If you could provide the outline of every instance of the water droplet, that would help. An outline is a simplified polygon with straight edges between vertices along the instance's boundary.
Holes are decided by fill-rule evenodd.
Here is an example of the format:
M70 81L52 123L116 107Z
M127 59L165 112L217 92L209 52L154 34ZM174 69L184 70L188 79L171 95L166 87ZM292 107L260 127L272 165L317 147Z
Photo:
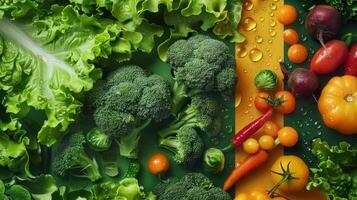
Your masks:
M275 19L271 19L270 22L270 26L275 27L276 26L276 22Z
M248 72L247 69L243 69L243 72L246 73Z
M264 21L264 17L260 17L259 20L259 21L263 22Z
M236 93L235 100L235 108L236 108L240 105L242 97L243 96L239 93Z
M247 0L249 1L245 1L244 6L245 10L249 11L253 9L254 5L251 1Z
M270 7L272 11L273 10L276 10L277 8L277 7L276 3L271 3Z
M256 32L258 30L255 28L254 27L253 32Z
M274 2L279 2L279 0L274 0Z
M249 110L245 110L244 113L244 114L248 114L249 112Z
M270 40L269 38L268 43L271 44L272 42L271 38Z
M320 131L316 134L319 136L323 135L322 134L322 132Z
M252 107L252 104L250 103L249 102L248 107Z
M248 17L244 19L243 20L243 28L247 31L251 31L256 28L257 24L253 18L249 17Z
M305 42L306 40L307 42L307 35L305 34L301 34L301 41Z
M254 62L260 61L262 59L263 55L263 54L259 49L255 48L254 47L251 51L250 49L249 56L250 60Z
M236 54L237 52L238 57L243 58L248 54L247 50L246 50L245 46L241 45L237 45L236 50Z
M248 117L251 119L253 119L253 116L251 115Z
M300 108L300 111L303 112L305 110L302 108Z
M253 97L251 96L247 99L249 99L249 102L253 101Z
M274 12L271 12L270 15L272 18L274 16Z
M274 29L270 29L269 32L270 32L270 36L274 37L276 35L276 31Z
M271 57L272 57L272 54L269 53L268 56Z
M287 64L287 68L291 70L293 67L291 64Z
M261 43L263 42L263 38L259 35L258 35L254 37L256 38L255 39L256 43L260 44Z
M303 18L299 17L298 20L299 25L300 24L304 24L304 22Z
M270 63L265 64L268 66L270 66Z
M284 61L283 60L281 57L281 56L278 57L278 61L279 63Z

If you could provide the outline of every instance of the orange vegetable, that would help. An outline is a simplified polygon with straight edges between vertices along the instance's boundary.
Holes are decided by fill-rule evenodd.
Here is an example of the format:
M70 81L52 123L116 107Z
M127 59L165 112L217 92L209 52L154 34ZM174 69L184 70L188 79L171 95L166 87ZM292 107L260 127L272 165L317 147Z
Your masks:
M268 93L264 92L259 92L257 96L255 97L254 104L256 108L260 111L265 112L272 108L272 104L268 102L272 102L273 99L272 98Z
M278 130L279 132L279 127L275 122L271 121L268 121L264 124L263 129L263 133L266 135L273 136L271 137L276 138L277 136Z
M290 127L282 127L278 132L278 138L280 142L280 144L284 146L285 147L290 147L294 146L297 142L299 138L299 136L297 132L294 128Z
M299 64L304 62L307 59L308 55L308 51L305 46L304 46L300 44L293 44L293 45L289 47L288 52L288 59L293 63Z
M165 172L169 169L169 161L165 154L159 152L153 155L149 158L147 162L147 166L149 170L152 174L159 174Z
M293 6L285 4L285 5L282 6L278 8L275 14L278 21L282 24L287 25L293 23L295 20L296 22L297 15L298 15L296 10Z
M262 149L269 150L273 149L275 146L275 142L273 137L268 135L264 135L260 137L259 140L259 145Z
M284 42L290 45L292 45L298 43L299 39L298 33L294 30L296 29L289 28L289 29L284 30L283 34Z
M287 91L280 91L275 94L275 110L280 113L283 114L287 114L292 113L295 109L296 102L293 94Z
M252 138L247 139L244 143L243 141L243 149L246 153L251 154L252 154L256 153L259 149L259 144L256 139Z
M260 166L267 160L269 156L267 152L265 150L261 149L257 152L258 153L249 156L244 162L239 165L234 169L226 180L224 184L223 189L226 191L233 186L236 182L249 173L255 169Z
M339 77L337 76L332 78L323 89L318 102L318 108L325 124L330 128L337 130L343 134L350 135L357 134L357 77L349 75Z

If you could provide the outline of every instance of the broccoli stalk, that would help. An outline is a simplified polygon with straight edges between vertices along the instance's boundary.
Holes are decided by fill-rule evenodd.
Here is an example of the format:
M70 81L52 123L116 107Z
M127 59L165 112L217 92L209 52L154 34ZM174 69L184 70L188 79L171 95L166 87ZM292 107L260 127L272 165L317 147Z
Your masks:
M147 121L140 126L132 130L132 132L127 135L120 138L120 141L116 141L118 142L120 155L121 155L128 158L137 158L138 156L138 144L140 137L140 135L145 128L151 123L151 119L148 119Z
M77 133L70 135L61 142L61 148L56 154L54 162L54 172L60 176L71 175L77 177L83 178L87 178L93 182L101 178L101 175L99 171L98 165L95 159L88 156L84 149L85 139L84 135L81 133Z
M201 157L203 152L204 144L202 140L198 134L195 129L189 126L184 126L178 130L177 134L168 136L164 138L160 138L160 146L174 153L174 159L177 163L182 165L186 167L192 167L196 162Z

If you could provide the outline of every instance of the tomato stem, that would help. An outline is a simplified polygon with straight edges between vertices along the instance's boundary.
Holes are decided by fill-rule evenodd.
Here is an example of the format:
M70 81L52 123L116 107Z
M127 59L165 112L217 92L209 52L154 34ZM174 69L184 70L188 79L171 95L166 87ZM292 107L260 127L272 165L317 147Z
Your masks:
M281 185L294 179L299 179L295 177L294 177L290 171L290 161L287 165L287 169L285 169L282 163L283 162L280 162L280 166L283 173L275 172L277 171L273 171L271 172L284 177L269 190L268 195L272 198L275 193L275 192Z

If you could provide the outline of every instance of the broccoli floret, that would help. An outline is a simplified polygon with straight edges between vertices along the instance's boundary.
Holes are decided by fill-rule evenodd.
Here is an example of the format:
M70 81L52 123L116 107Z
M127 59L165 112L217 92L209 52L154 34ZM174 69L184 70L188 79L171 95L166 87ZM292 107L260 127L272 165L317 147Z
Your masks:
M178 199L176 200L183 199L186 195L187 189L179 182L175 183L174 183L170 185L169 185L163 193L163 194L158 197L158 200L169 200Z
M214 186L211 180L207 177L201 173L193 172L191 173L189 173L183 176L180 181L183 186L188 190L191 188L195 187L199 187L207 190L213 188Z
M137 178L138 174L139 175L141 167L139 162L135 161L131 161L128 166L128 168L124 176L124 178Z
M148 75L142 68L132 65L128 65L120 68L109 74L106 80L106 89L103 96L103 104L97 106L94 115L94 120L97 126L106 134L110 136L118 142L121 155L130 158L137 158L137 149L138 143L142 130L146 128L152 121L159 122L169 117L171 112L171 91L169 85L159 75Z
M213 124L217 114L219 110L219 106L215 98L210 95L205 94L201 94L193 97L191 103L185 110L178 114L178 118L163 129L158 132L159 136L164 138L170 135L176 134L181 127L186 126L196 127L201 129L203 131L209 131L209 129Z
M206 190L200 187L194 187L189 190L188 191L184 199L185 200L229 200L233 199L229 196L229 194L225 192L221 189L217 187L212 188L208 190Z
M105 93L108 88L105 80L99 80L97 81L96 81L92 89L86 94L85 103L85 111L89 113L92 113L95 109L96 108L103 105L104 103L104 99Z
M54 170L56 174L60 176L71 175L77 177L87 178L93 182L101 178L97 162L96 162L95 158L90 158L86 152L83 145L84 145L86 141L84 135L80 132L73 134L69 135L61 141L58 152L56 154L54 161Z
M160 181L155 187L153 190L153 192L160 200L160 198L165 192L167 188L171 185L173 185L173 184L178 182L179 180L179 178L175 177L171 177L165 180Z
M213 39L207 36L198 35L185 40L179 40L170 47L168 51L168 63L172 64L175 83L173 89L173 106L172 113L176 116L177 114L191 96L201 93L216 92L226 95L231 95L234 88L237 77L235 71L235 61L229 50L228 46L224 43L218 40Z
M165 138L160 138L160 146L169 150L174 153L174 159L177 163L186 167L191 167L195 164L197 160L201 158L203 152L204 144L202 140L194 128L188 126L184 126L178 130L177 134L169 136Z

